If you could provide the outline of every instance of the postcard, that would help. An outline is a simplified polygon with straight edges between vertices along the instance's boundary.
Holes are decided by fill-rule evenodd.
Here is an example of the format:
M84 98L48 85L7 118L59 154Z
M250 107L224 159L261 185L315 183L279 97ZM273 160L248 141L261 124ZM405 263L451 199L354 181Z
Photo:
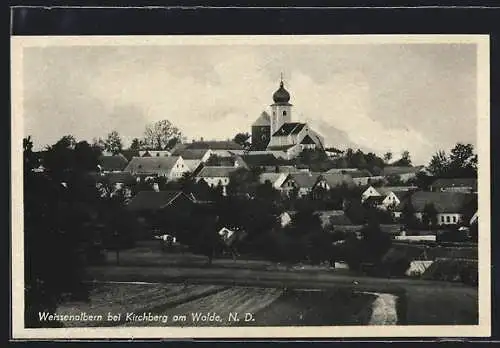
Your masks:
M485 35L333 35L173 36L12 36L12 100L12 329L16 339L205 338L485 337L491 334L490 275L490 184L489 37Z

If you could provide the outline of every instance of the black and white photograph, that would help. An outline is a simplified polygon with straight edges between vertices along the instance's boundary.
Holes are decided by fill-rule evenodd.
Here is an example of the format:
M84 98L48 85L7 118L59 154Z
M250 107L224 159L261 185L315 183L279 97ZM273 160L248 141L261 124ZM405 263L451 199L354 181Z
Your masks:
M272 337L487 336L490 331L490 299L489 64L488 37L479 35L233 36L12 37L12 220L14 331L21 337L145 337Z

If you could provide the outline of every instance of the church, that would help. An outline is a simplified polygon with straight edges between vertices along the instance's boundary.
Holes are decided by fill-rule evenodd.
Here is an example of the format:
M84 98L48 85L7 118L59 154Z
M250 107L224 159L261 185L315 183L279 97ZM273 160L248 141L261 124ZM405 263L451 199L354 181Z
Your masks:
M294 157L305 149L317 149L324 150L324 138L309 127L308 123L296 122L292 122L292 106L289 92L285 89L283 80L281 80L279 88L273 95L273 104L271 104L271 116L265 110L253 124L251 138L252 146L250 150L260 152L282 152L287 154L287 157Z

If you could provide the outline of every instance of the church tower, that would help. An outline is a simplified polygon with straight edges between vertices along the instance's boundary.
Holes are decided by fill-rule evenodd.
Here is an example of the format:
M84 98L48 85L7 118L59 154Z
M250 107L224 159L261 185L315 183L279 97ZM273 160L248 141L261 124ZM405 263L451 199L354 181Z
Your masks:
M281 79L279 88L273 95L273 100L274 102L271 106L272 113L271 115L270 130L271 136L285 123L291 123L291 110L292 104L289 103L290 99L290 95L288 91L284 88L284 84L283 79Z

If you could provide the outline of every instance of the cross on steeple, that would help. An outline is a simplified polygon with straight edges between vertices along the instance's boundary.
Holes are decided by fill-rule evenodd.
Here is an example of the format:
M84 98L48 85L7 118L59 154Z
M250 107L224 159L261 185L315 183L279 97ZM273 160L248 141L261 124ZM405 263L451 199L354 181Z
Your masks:
M281 71L280 76L280 85L282 88L284 84L283 79L283 74Z

